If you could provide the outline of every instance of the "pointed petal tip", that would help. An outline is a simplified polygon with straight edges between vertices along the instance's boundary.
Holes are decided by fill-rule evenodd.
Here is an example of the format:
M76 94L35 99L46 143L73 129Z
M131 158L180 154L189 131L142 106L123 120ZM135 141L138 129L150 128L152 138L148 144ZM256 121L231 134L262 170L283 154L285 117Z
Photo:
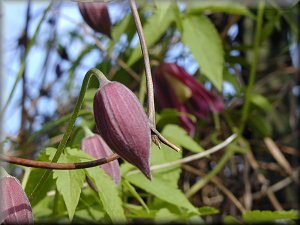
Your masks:
M143 173L149 181L152 181L152 175L149 167L149 171L143 172Z

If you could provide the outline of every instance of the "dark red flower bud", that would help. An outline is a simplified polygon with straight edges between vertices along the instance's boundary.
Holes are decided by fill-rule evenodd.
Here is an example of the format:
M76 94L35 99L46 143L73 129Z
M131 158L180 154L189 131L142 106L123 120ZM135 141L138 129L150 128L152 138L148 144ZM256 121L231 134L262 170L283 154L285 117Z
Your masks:
M186 72L183 68L174 63L161 63L157 68L154 75L154 82L157 100L162 108L177 108L179 112L183 112L180 118L184 127L192 136L195 130L195 125L189 117L184 114L188 113L192 114L202 119L207 117L210 111L219 112L224 108L224 106L221 98L214 93L210 92L204 88L204 86L200 83L192 76Z
M87 3L80 2L78 4L80 12L83 17L85 22L93 29L98 32L102 33L106 35L110 38L112 38L111 33L111 22L107 7L105 3L101 2L85 2Z
M112 151L100 135L94 134L96 135L89 136L83 139L81 145L82 150L89 154L97 159L103 158L112 155L113 153ZM101 165L101 167L108 175L112 177L116 184L120 184L120 169L119 165L118 160L114 160L114 161Z
M96 122L96 126L100 134L113 151L114 151L127 161L140 169L148 179L151 179L150 161L151 134L147 116L137 98L127 87L120 83L116 82L111 82L106 79L106 80L101 81L101 87L98 89L94 98L94 114Z
M29 201L19 181L14 177L7 175L1 177L0 182L1 199L0 204L0 224L33 224L33 218L31 206Z

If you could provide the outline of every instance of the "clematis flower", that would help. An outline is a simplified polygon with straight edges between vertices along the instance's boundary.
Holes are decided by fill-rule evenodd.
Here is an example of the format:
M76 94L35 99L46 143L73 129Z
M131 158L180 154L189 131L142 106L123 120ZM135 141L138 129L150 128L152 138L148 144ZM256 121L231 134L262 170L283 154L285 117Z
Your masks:
M98 159L106 157L112 155L113 153L112 151L100 135L96 134L93 134L95 135L85 137L82 141L81 146L82 150L94 157ZM120 169L119 164L117 160L114 160L114 161L104 164L100 166L115 182L117 184L121 183L120 182Z
M0 205L0 224L33 224L33 220L32 209L29 201L18 179L14 177L9 175L1 170L1 174L0 185L0 192L1 196Z
M181 114L180 119L183 126L192 137L195 131L195 124L186 114L192 114L201 119L207 118L210 112L211 111L216 112L220 112L224 107L223 103L220 97L213 93L206 90L202 84L197 81L194 77L189 74L181 67L174 63L161 63L156 69L154 76L154 81L156 96L158 102L162 108L177 108Z
M83 17L84 21L94 30L98 32L102 33L106 35L110 38L112 38L111 33L111 22L107 7L105 3L101 2L80 2L78 4L80 12Z

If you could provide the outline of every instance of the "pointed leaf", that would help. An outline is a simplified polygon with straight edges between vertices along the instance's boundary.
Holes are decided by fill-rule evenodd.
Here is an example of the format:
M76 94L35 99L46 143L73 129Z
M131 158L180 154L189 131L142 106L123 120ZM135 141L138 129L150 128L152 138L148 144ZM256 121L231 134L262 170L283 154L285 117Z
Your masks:
M188 46L195 59L199 65L200 69L203 73L215 86L218 90L222 90L222 78L224 58L223 48L221 40L218 33L216 29L210 20L205 16L186 16L182 22L183 27L182 40L184 44Z
M197 153L204 151L204 150L195 140L191 138L185 130L178 126L174 125L167 125L162 132L165 137L170 140L176 144L181 146L192 152Z
M103 205L103 207L106 212L109 216L113 223L124 223L126 220L122 206L122 201L118 194L118 191L116 185L112 179L102 170L101 169L100 171L98 167L94 167L86 169L85 168L85 172L89 179L91 179L97 188L99 197Z
M214 1L198 1L200 2L195 1L188 4L187 5L187 13L190 14L199 14L205 12L203 11L207 11L216 13L221 12L231 14L235 14L248 16L252 18L255 18L253 14L249 11L245 5L240 3L237 1L224 1L216 0Z
M153 177L152 182L147 179L141 174L134 174L136 175L131 175L126 177L126 180L138 187L146 191L147 192L152 194L160 199L175 205L181 208L187 209L189 211L198 214L198 210L192 205L186 197L178 188L171 186L170 186L169 182L167 182L163 180L158 177L154 176Z
M154 13L147 21L147 23L143 26L144 34L147 46L150 47L163 35L170 25L175 19L176 17L176 13L175 15L177 5L171 1L165 1L167 2L162 1L158 1L156 2L157 6L156 10ZM139 43L138 45L133 51L127 63L128 63L129 66L133 64L139 59L141 58L142 54L141 49Z
M83 170L54 170L53 173L53 178L57 180L56 181L57 189L61 195L62 195L68 212L69 218L71 221L73 217L80 198L81 189L85 180L85 175ZM67 152L72 151L74 150L72 149L67 149L69 148L65 149L65 154L62 154L59 159L58 162L70 163L73 162L80 162L79 158L72 156Z
M264 210L262 211L258 210L254 210L252 211L248 211L242 215L243 219L248 223L258 223L269 222L273 222L277 220L294 220L299 219L299 212L296 210L291 210L287 211L281 210L283 211L276 211Z

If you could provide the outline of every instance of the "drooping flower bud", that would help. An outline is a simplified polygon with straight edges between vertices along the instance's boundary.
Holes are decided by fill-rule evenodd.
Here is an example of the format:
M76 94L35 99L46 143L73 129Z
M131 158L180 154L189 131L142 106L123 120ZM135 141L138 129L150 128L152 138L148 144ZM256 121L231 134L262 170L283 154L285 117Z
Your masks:
M150 155L151 137L150 128L147 117L139 101L132 91L122 84L117 82L111 82L106 79L101 81L101 86L97 91L94 98L94 114L98 131L103 138L110 147L114 151L127 161L140 169L148 179L151 179L150 162Z
M223 110L224 106L223 102L220 96L216 95L216 93L211 92L205 89L205 87L200 83L192 76L186 72L183 68L174 63L161 63L157 68L154 74L154 81L156 96L159 103L162 108L177 108L182 114L180 117L183 127L188 131L190 135L193 135L195 131L195 123L186 115L190 113L201 119L207 118L210 112L210 111L219 112Z
M90 136L86 137L82 140L81 147L85 152L98 159L106 157L112 155L113 153L112 151L100 135L95 134L95 135ZM114 160L114 161L101 165L101 167L108 175L112 177L116 184L120 184L120 169L119 164L117 160Z
M80 12L83 17L84 21L93 29L98 32L102 33L106 35L110 38L112 38L111 33L111 22L108 10L106 4L102 2L80 2L78 4Z
M1 175L0 184L1 199L0 202L0 224L33 224L33 218L31 206L29 201L18 179L14 177L9 175L5 171L6 175Z

